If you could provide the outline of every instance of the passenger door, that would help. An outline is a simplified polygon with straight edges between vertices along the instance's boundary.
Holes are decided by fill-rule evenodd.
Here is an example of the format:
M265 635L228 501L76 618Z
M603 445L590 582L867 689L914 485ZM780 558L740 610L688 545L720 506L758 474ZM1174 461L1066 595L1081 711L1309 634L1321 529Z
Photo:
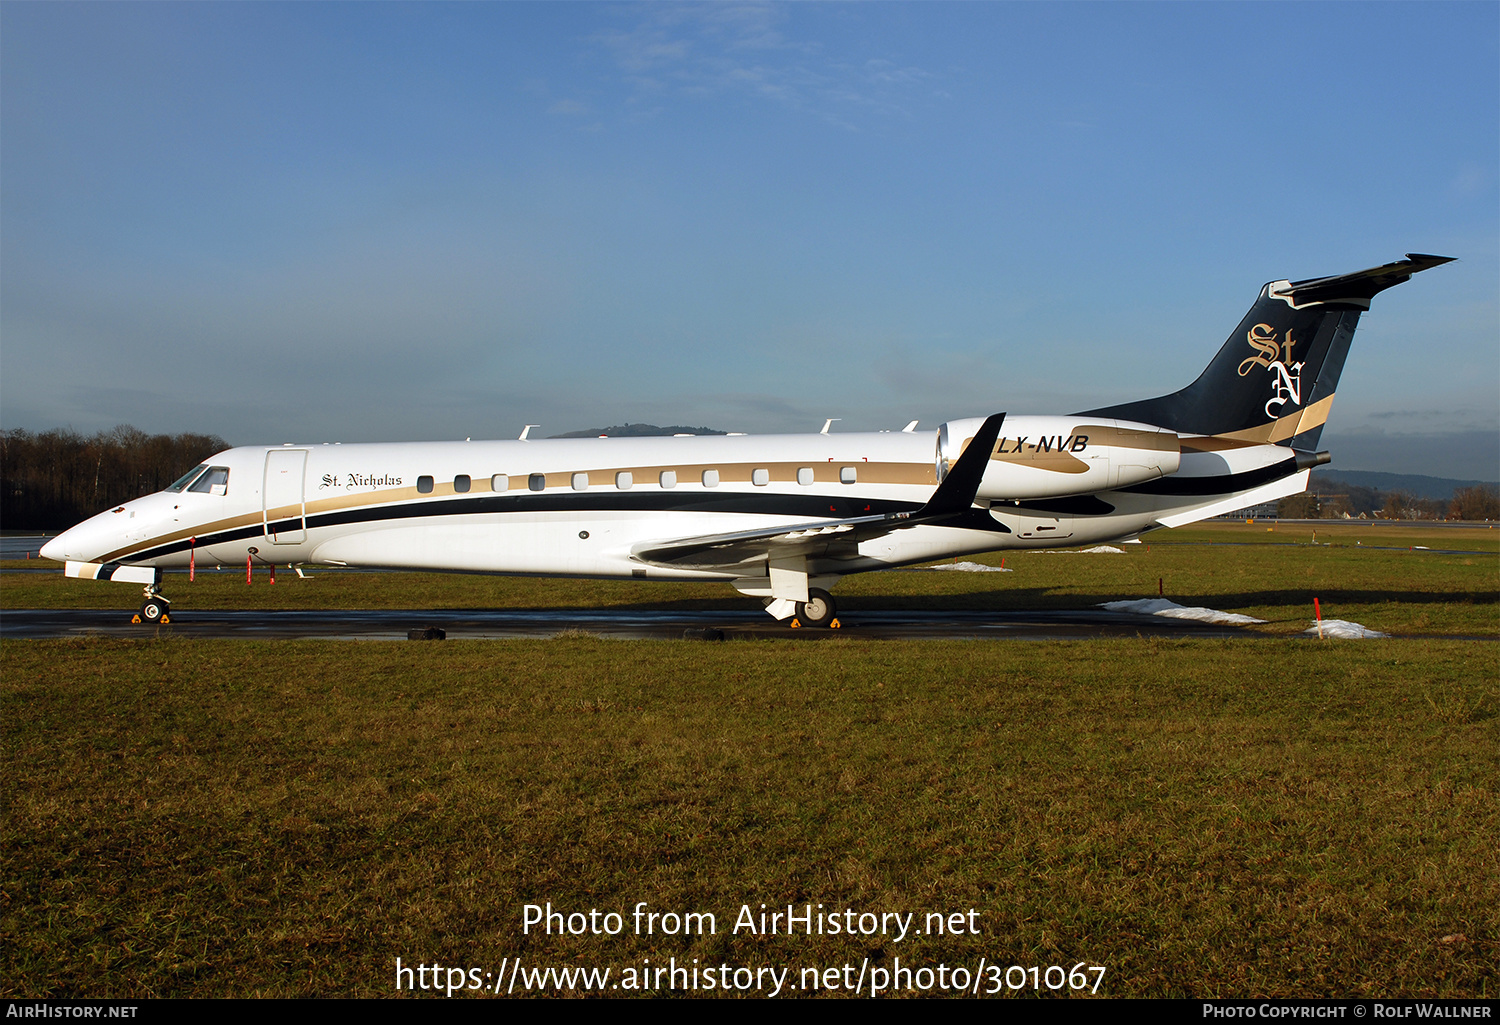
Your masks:
M306 540L304 480L308 450L279 449L267 451L263 492L263 525L266 539L274 545L299 544Z

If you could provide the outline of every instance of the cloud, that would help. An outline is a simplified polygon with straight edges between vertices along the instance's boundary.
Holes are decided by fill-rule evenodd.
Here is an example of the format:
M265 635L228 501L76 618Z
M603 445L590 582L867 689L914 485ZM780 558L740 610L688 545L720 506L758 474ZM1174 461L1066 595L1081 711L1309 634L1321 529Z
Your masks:
M1336 475L1339 469L1405 473L1420 472L1427 475L1459 479L1500 480L1500 433L1490 430L1478 430L1415 434L1366 431L1335 431L1331 424L1320 440L1320 447L1332 452L1333 462L1329 472Z
M1478 424L1487 424L1492 429L1500 430L1500 410L1468 407L1444 407L1437 408L1371 412L1365 415L1368 420L1400 422L1411 433L1441 432L1453 429L1454 425L1472 426Z
M1460 167L1450 184L1450 192L1454 197L1467 198L1479 195L1487 188L1490 175L1478 164L1468 163Z
M697 96L745 93L853 130L855 113L871 113L881 116L908 116L916 100L945 94L934 88L938 75L921 68L878 57L851 59L830 57L821 42L790 38L783 28L790 17L787 7L761 4L729 4L721 5L678 5L645 9L637 24L596 34L593 38L640 95L679 94Z

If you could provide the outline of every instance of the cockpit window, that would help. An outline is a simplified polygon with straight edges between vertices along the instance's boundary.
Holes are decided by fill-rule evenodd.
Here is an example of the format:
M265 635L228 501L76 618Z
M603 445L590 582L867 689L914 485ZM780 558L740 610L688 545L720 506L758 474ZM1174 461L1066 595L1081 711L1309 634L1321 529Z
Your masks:
M205 464L201 464L188 472L171 485L165 489L166 492L177 493L182 491L203 471L207 468Z
M226 494L229 467L214 466L192 483L188 490L192 492L220 494Z

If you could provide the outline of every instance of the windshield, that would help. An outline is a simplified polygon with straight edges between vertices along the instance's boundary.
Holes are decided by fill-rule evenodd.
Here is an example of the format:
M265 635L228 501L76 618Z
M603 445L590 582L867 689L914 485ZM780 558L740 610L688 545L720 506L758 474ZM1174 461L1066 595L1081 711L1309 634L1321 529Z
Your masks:
M206 464L201 464L184 475L171 485L163 490L173 493L181 492L206 468Z
M224 494L226 490L229 473L229 467L213 466L196 480L188 490L194 492ZM214 491L215 486L218 490Z

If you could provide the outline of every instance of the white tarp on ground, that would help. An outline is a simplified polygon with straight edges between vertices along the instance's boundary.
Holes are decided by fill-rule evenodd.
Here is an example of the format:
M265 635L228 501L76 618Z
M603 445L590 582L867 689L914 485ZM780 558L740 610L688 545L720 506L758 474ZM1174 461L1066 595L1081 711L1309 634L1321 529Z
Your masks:
M1201 607L1185 607L1164 598L1152 599L1126 600L1100 603L1100 606L1109 610L1193 620L1216 624L1246 625L1262 623L1266 621L1244 615L1228 613Z
M937 571L980 572L1014 572L1010 569L986 565L965 561L951 564L947 564L925 567L925 569Z
M1323 620L1322 625L1322 636L1326 638L1349 639L1385 638L1390 635L1377 631L1371 630L1358 623L1340 620ZM1318 622L1314 619L1312 628L1304 632L1306 635L1319 636Z
M1045 550L1050 554L1126 554L1122 549L1107 545L1102 545L1087 549L1077 550Z

